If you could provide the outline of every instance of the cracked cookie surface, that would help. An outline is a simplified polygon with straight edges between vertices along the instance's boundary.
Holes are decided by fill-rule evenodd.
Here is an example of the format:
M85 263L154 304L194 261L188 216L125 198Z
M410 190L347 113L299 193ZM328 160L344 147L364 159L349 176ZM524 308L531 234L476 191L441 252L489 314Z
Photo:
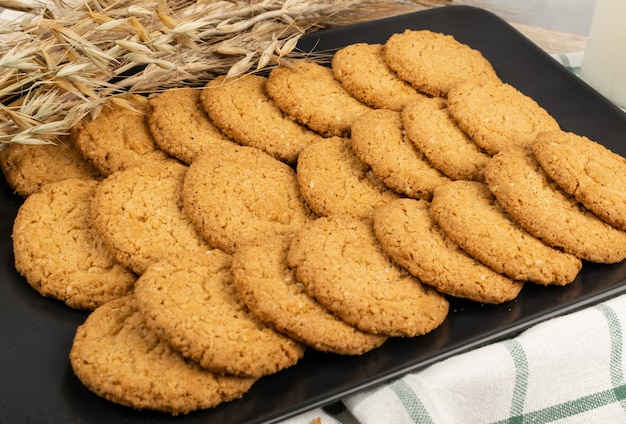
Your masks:
M197 364L187 360L148 328L142 315L136 308L133 294L107 303L93 311L76 331L69 356L72 369L81 382L93 392L110 401L133 408L153 410L178 415L201 409L212 408L224 402L239 398L251 388L256 379L213 374L203 369Z
M626 194L624 190L626 186L626 159L587 137L565 132L546 132L538 136L532 147L534 155L543 168L557 184L601 218L622 230L626 230Z

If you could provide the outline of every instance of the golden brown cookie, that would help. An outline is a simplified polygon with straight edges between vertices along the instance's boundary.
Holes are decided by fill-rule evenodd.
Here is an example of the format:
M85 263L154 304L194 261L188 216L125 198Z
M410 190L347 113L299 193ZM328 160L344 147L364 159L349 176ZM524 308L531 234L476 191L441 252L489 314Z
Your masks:
M402 112L402 122L408 138L426 157L432 166L450 178L456 180L461 179L483 181L483 169L490 156L480 149L467 134L460 129L454 119L450 116L445 99L439 98L427 98L408 103Z
M386 63L402 79L408 82L418 90L433 96L446 96L451 88L465 81L480 81L499 80L492 66L482 53L456 40L452 36L426 30L407 30L403 32L394 34L386 41L384 51Z
M441 294L422 284L385 254L374 234L372 227L364 221L347 216L320 217L303 228L293 238L288 255L288 264L293 267L298 278L305 286L308 292L324 306L350 324L366 332L396 336L412 337L426 334L439 326L446 318L449 307L448 301Z
M384 44L355 43L338 50L332 57L332 69L335 77L352 96L371 107L398 111L402 110L407 103L425 96L395 74L386 63L384 55Z
M296 60L288 66L281 66L272 70L267 81L267 92L281 110L300 123L325 136L349 136L352 123L358 116L370 110L370 108L356 99L347 92L340 82L335 79L332 70L317 63L303 60Z
M77 149L87 161L91 163L102 175L107 176L117 171L126 169L143 163L147 161L156 161L161 162L170 156L158 148L151 134L148 123L148 116L151 110L147 98L139 95L131 95L123 98L111 98L103 107L95 119L85 118L71 129L71 135Z
M94 226L103 239L106 245L120 262L138 274L142 274L148 266L162 258L180 251L204 252L211 249L196 229L183 208L182 201L183 182L188 167L172 160L163 163L151 162L112 174L100 183L95 192L91 207Z
M589 138L572 133L558 131L539 134L534 143L532 149L536 158L543 168L554 181L568 193L573 195L576 199L601 218L620 229L626 230L626 159Z
M213 247L219 248L228 253L233 253L240 247L271 235L291 235L313 215L301 196L295 173L288 165L255 148L243 146L238 146L232 149L204 152L191 164L184 181L183 200L184 207L196 228Z
M618 229L605 222L559 188L544 171L529 151L517 149L509 149L494 156L485 169L485 178L490 189L504 209L529 232L551 245L589 261L603 263L616 263L626 258L626 232Z
M190 164L195 156L206 147L221 146L227 148L234 143L213 124L204 109L200 100L201 89L195 88L184 88L180 89L169 89L149 99L151 111L148 117L148 122L151 133L156 143L162 150L179 159L186 164Z
M96 180L69 179L44 185L39 192L31 194L21 206L14 222L12 235L16 269L26 278L27 282L41 294L63 301L67 305L74 308L91 310L108 301L125 295L132 289L136 276L115 260L92 225L90 210L91 199L98 184Z
M335 138L328 139L310 146L301 153L297 167L297 178L303 198L315 213L321 216L344 214L363 218L370 217L374 209L399 197L397 193L389 188L375 176L371 169L358 158L351 147L351 139Z
M375 233L385 252L398 263L423 282L435 288L442 293L483 303L497 304L512 300L517 297L523 286L523 282L512 280L484 265L466 253L444 233L430 214L430 203L424 200L399 199L376 210L373 221Z
M559 129L559 124L553 117L532 98L524 94L509 84L500 82L485 82L480 84L471 81L452 88L448 95L448 109L462 130L466 132L474 141L478 145L491 155L510 147L518 147L529 148L539 132Z
M289 248L291 237L278 236L269 238L259 245L251 245L240 249L234 254L232 268L239 295L255 316L278 331L287 335L317 350L348 355L359 355L382 345L387 338L386 336L369 334L358 330L330 312L309 295L288 264L286 259Z
M216 373L258 378L294 365L304 354L305 346L265 325L248 310L238 293L231 269L231 256L217 249L206 253L172 255L148 268L137 281L135 291L135 301L148 326L184 356L200 364L203 368Z
M24 197L38 191L45 184L71 178L88 179L96 179L100 178L99 172L87 162L75 148L69 137L63 137L55 144L48 144L32 145L12 143L0 147L0 167L9 186L14 189L16 193Z
M290 164L294 164L301 150L306 146L321 140L321 136L294 121L283 113L269 97L266 91L267 78L257 75L250 74L243 77L234 79L226 79L222 76L210 81L204 88L201 95L201 102L216 126L239 144L260 149L278 159Z
M505 275L514 280L529 281L545 285L565 285L574 281L582 266L581 259L546 244L526 231L507 214L484 183L459 180L438 187L435 191L431 205L431 212L442 230L457 244L469 254L494 270Z
M367 165L371 167L372 172L389 187L399 193L414 198L430 199L435 188L439 185L449 181L449 178L433 167L419 150L405 136L401 113L392 110L378 109L362 115L356 119L352 127L351 145L358 158Z
M143 316L135 307L134 296L130 295L104 304L91 313L76 332L69 357L72 368L76 376L89 390L112 402L137 409L144 409L170 413L174 415L187 413L197 410L211 408L228 401L239 398L250 389L256 379L213 374L203 369L197 364L187 360L147 328Z

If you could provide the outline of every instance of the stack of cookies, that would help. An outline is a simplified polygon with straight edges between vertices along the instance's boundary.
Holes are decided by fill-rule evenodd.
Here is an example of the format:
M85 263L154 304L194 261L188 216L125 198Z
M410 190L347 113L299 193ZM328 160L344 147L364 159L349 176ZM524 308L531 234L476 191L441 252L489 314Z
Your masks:
M450 296L494 305L515 299L525 284L566 285L575 280L584 262L615 263L626 259L626 160L584 136L564 132L544 108L499 78L490 63L477 51L445 34L407 29L382 44L354 44L337 51L330 67L301 59L273 69L265 76L252 74L236 79L216 78L201 88L172 89L146 97L131 95L116 98L81 123L57 146L7 146L0 151L0 163L9 185L25 198L13 227L15 266L36 291L91 313L77 330L69 358L75 373L85 386L104 398L123 405L178 414L211 407L242 396L260 378L297 364L308 348L345 355L361 355L382 345L389 337L417 337L433 331L447 319Z

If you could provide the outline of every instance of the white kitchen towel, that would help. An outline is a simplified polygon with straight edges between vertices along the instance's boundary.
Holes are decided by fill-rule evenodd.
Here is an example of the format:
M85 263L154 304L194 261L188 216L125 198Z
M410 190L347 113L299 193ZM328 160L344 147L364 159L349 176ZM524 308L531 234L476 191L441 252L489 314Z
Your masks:
M378 387L351 395L328 407L316 409L283 422L291 424L309 424L317 421L323 424L381 424L428 423L441 424L526 423L597 424L626 423L626 352L624 348L624 331L626 327L626 294L592 307L538 324L515 337L458 355Z

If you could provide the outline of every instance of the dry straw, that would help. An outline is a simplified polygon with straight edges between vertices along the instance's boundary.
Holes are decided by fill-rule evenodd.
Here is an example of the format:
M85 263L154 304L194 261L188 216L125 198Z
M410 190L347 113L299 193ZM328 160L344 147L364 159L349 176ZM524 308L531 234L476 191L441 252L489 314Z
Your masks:
M378 2L358 0L322 1L290 0L222 1L210 0L188 1L77 0L70 4L61 0L37 2L0 1L0 7L21 12L16 19L0 22L1 45L0 68L0 143L38 143L53 142L87 114L95 114L107 99L123 92L151 93L171 87L202 84L218 74L239 75L286 61L295 54L294 47L303 34L321 28L341 24L346 11L376 7L385 4L393 6L394 2ZM431 4L446 2L427 1Z

